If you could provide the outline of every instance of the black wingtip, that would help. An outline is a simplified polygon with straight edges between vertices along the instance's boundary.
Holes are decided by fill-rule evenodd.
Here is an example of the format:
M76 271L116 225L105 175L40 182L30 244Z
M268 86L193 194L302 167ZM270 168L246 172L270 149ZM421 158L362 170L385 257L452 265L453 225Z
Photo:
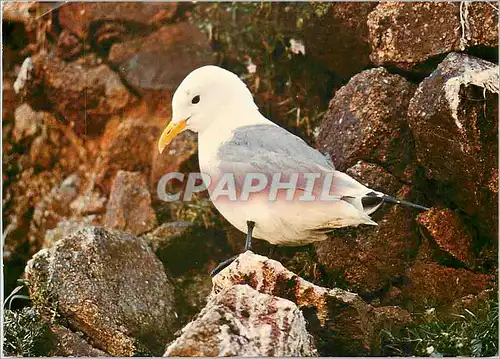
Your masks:
M406 201L395 198L384 194L380 196L384 202L394 204L398 204L417 209L425 211L429 210L430 208L421 205Z

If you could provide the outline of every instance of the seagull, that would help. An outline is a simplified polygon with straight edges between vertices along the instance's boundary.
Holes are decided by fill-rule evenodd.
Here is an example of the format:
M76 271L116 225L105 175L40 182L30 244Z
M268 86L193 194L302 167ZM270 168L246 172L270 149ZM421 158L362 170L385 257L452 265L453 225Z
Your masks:
M327 239L328 233L337 228L362 225L378 225L369 217L384 203L398 204L421 210L429 210L427 207L401 200L369 188L342 172L337 171L329 158L310 146L303 140L274 123L261 114L249 89L237 75L220 67L210 65L196 69L186 76L175 92L172 101L172 118L161 135L158 144L160 154L180 132L188 130L198 133L198 151L200 172L211 180L207 187L210 198L220 213L236 228L246 234L245 251L251 249L252 236L279 246L297 246ZM231 263L237 255L223 262L212 272L212 277Z

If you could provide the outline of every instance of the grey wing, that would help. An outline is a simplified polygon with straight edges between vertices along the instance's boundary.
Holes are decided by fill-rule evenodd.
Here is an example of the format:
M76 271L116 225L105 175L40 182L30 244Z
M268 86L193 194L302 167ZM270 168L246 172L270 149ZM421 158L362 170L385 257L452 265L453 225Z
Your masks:
M276 125L259 124L241 127L234 132L232 139L222 144L218 153L223 171L244 172L255 172L268 174L279 173L285 174L300 173L328 173L334 171L334 167L330 159L308 145L305 141Z

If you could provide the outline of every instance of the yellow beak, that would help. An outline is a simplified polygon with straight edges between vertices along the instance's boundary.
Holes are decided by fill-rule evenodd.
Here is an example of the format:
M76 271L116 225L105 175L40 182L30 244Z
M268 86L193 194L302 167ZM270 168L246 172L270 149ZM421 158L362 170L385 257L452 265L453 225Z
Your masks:
M161 154L166 146L170 144L175 137L185 129L186 125L186 120L182 120L182 121L176 123L170 122L163 132L158 143L158 149L160 154Z

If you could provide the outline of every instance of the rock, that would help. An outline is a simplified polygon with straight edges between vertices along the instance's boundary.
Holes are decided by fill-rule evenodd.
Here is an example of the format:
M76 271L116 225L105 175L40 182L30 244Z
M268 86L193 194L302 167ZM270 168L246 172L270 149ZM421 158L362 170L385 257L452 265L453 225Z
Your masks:
M19 142L23 139L33 137L41 128L43 124L45 115L41 112L36 112L27 104L25 103L20 106L16 108L14 115L15 120L12 135L15 142Z
M391 64L407 69L434 56L454 51L463 50L467 47L480 45L498 47L498 33L497 29L498 13L486 3L473 3L425 2L416 4L404 2L380 3L368 16L369 39L372 49L370 58L376 65Z
M493 238L497 237L497 222L498 214L497 203L498 193L489 185L498 171L497 161L498 147L498 103L499 83L498 66L483 60L462 54L451 53L445 59L430 76L421 82L410 103L408 111L410 126L415 139L417 160L424 169L427 177L436 181L436 185L461 209L466 213L477 218L478 225L484 233Z
M346 173L361 183L375 190L390 194L396 194L401 188L401 182L395 177L389 173L381 166L375 164L362 161L358 161L355 165L347 169Z
M330 3L325 14L317 15L304 21L303 28L295 35L303 39L307 54L343 78L349 78L367 67L370 63L370 46L368 40L368 34L367 19L368 15L376 5L375 3L343 3ZM305 4L310 8L310 4Z
M446 208L433 208L429 211L423 212L417 216L417 222L425 229L428 234L441 250L449 255L465 264L470 268L473 268L475 260L471 250L471 243L473 239L472 235L456 213Z
M64 238L73 234L78 231L83 229L86 227L99 224L98 216L93 215L83 217L79 220L69 219L64 219L57 223L57 225L55 228L47 230L45 234L42 248L48 248L52 247L55 243Z
M486 46L494 48L498 48L498 8L491 6L492 4L480 2L473 2L469 3L464 3L464 16L467 10L469 15L464 20L469 23L468 25L470 33L468 34L466 46L468 47L473 46Z
M225 289L213 296L195 320L182 329L182 335L168 346L164 356L302 356L315 356L316 354L311 338L306 329L306 321L297 306L288 300L259 292L247 285L236 285Z
M332 289L323 288L306 281L283 267L279 262L252 253L248 251L241 255L230 265L213 278L213 296L238 284L248 284L259 292L287 299L295 303L303 312L308 324L308 330L313 336L320 355L329 356L355 355L376 353L379 346L379 332L387 322L396 323L388 318L380 308L376 309L366 303L356 294L336 288ZM391 313L391 317L398 311L397 316L402 322L410 317L407 312L399 308L395 308Z
M372 217L379 225L376 227L368 226L356 228L337 229L329 239L315 244L318 261L331 274L341 278L347 284L348 288L367 296L371 296L389 289L392 282L397 281L404 276L405 272L412 260L412 255L416 251L418 243L413 233L414 219L414 211L401 206L382 205L386 207L378 210ZM399 193L398 198L406 198L408 189L404 187Z
M54 356L89 357L104 357L110 355L102 351L93 347L83 338L66 327L59 325L55 325L50 327L56 349L50 354Z
M101 214L105 213L106 208L106 204L107 198L101 194L100 194L98 190L91 190L78 196L75 200L70 203L70 209L74 211L75 214L81 216L97 214Z
M92 346L115 356L129 356L146 352L157 355L163 352L163 344L169 340L174 329L175 317L172 309L174 301L173 288L160 263L143 240L127 234L118 232L110 232L100 227L87 227L56 243L52 248L40 251L29 261L26 270L26 277L29 281L30 296L40 302L57 303L57 309L61 316L66 319L72 329L83 332Z
M449 304L458 299L467 295L475 295L486 289L492 285L492 276L485 274L477 274L468 270L442 266L436 263L430 262L417 261L408 270L406 274L408 281L402 288L405 295L410 301L414 311L432 307L436 307Z
M35 204L33 216L30 226L30 231L29 238L31 243L36 243L41 241L45 236L46 231L55 228L60 221L71 216L70 203L77 195L79 191L81 182L79 177L76 173L69 176L60 183L52 188L50 192Z
M390 75L383 67L364 71L352 78L347 85L337 91L322 122L317 142L319 149L330 154L337 169L344 171L360 160L382 164L397 176L401 176L404 172L413 155L413 147L411 135L408 128L407 119L404 115L414 90L414 86L398 75Z
M112 186L104 223L106 227L113 228L129 232L136 235L149 231L157 226L157 221L155 213L151 206L151 197L146 184L144 176L138 172L134 172L118 171Z
M60 25L64 28L69 30L83 40L91 35L92 26L107 22L124 23L131 27L136 26L148 27L151 26L157 26L173 18L177 8L176 3L107 3L69 3L60 8L58 16Z
M97 161L96 170L96 183L103 189L104 193L109 193L112 185L112 181L119 170L143 173L147 177L150 175L153 155L157 151L156 144L162 131L157 126L146 122L144 118L126 118L116 127L107 127L103 135L103 143L99 161Z
M179 23L174 25L164 26L146 38L139 38L126 42L116 44L112 46L109 55L109 62L117 67L122 75L132 87L140 93L145 94L151 91L160 91L159 96L166 97L165 91L172 92L189 72L199 67L213 63L210 46L207 38L196 26L188 23Z
M76 133L83 135L92 135L101 132L106 121L113 115L117 115L131 104L135 102L135 98L122 83L118 75L106 65L101 63L93 54L68 63L54 56L49 56L42 52L32 58L36 78L42 81L44 88L44 94L57 111L69 122L73 123Z

